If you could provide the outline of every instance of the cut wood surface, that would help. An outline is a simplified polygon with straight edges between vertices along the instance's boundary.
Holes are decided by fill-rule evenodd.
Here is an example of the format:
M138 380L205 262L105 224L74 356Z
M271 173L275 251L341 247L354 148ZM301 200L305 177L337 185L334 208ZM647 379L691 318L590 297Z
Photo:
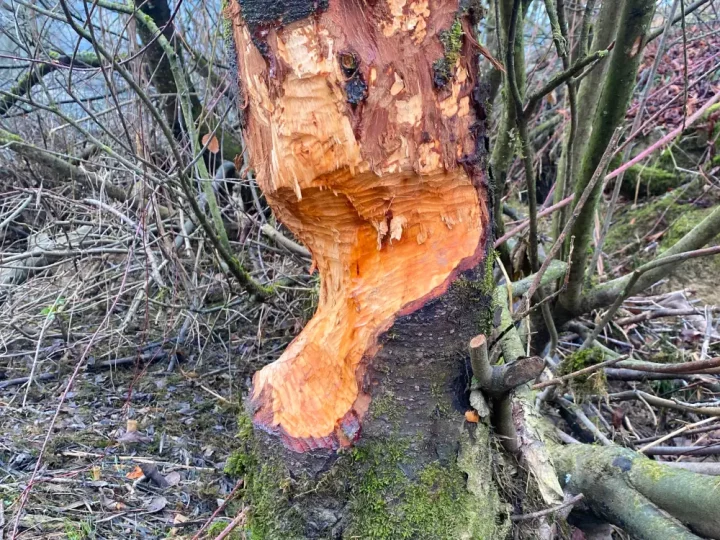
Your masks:
M245 130L250 162L256 171L257 179L277 217L309 248L322 283L316 315L277 361L263 368L254 377L251 399L255 425L281 436L288 447L298 451L349 445L359 436L361 420L370 400L362 386L366 364L377 351L378 336L389 329L398 316L412 312L445 291L454 277L482 261L489 220L484 174L479 162L485 147L473 95L477 73L477 51L472 41L464 37L468 15L461 12L457 1L380 2L371 4L332 0L311 16L295 17L291 8L269 15L255 6L256 1L246 0L228 7L226 14L232 20L245 113Z

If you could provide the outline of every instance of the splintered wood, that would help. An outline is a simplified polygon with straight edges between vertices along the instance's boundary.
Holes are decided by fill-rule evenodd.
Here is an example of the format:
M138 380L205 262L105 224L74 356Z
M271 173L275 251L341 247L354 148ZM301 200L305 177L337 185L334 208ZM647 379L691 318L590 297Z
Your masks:
M319 304L314 317L278 360L255 374L251 398L255 425L280 436L288 447L297 451L350 445L359 435L361 420L371 400L362 385L366 367L378 348L378 339L399 316L410 313L446 291L453 278L482 260L489 218L484 177L479 163L484 147L482 123L473 100L477 57L472 41L455 34L462 51L455 51L450 79L439 85L436 70L448 57L449 29L470 28L456 1L381 0L374 3L332 0L313 16L285 24L249 24L242 19L250 0L228 6L226 13L233 25L250 163L275 214L310 250L321 281Z

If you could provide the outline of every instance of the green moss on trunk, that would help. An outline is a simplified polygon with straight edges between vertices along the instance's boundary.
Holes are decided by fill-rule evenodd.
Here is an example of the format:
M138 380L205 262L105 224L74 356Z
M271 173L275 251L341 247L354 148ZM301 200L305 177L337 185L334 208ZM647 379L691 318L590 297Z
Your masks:
M238 447L227 461L225 472L232 476L245 476L243 501L249 508L246 532L251 539L309 538L420 539L459 538L484 540L505 537L509 529L506 506L502 503L493 483L490 468L489 428L482 424L462 427L459 457L446 463L438 461L414 470L409 450L412 441L399 436L380 441L376 439L364 440L351 449L340 452L329 470L312 479L280 458L269 458L263 442L252 430L248 416L243 412L239 419ZM330 536L318 536L312 531L324 520L330 525ZM372 415L379 415L381 411L371 411ZM336 519L339 511L343 518Z

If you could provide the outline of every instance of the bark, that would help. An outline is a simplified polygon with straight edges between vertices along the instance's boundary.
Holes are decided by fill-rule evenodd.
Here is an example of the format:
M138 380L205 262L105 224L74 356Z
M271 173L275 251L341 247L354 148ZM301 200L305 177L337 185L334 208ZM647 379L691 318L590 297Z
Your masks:
M470 369L465 345L476 331L487 323L467 314L480 313L489 301L482 288L493 283L472 272L451 287L448 293L412 314L399 318L382 339L382 347L364 374L363 389L373 398L363 419L362 436L352 448L338 452L322 449L300 454L279 444L275 436L251 427L247 417L244 444L236 459L246 463L246 501L252 508L249 524L253 538L464 538L483 539L504 538L510 528L509 511L498 494L492 475L493 456L489 429L485 422L467 423L463 413L469 409L468 396Z
M491 330L492 262L481 263L492 246L490 207L485 171L486 147L484 99L477 87L478 54L470 33L474 15L455 0L361 3L343 0L325 2L241 0L226 7L235 43L249 159L259 184L277 217L307 246L321 278L318 312L278 360L255 374L249 399L244 448L236 460L253 462L247 471L250 529L259 538L488 538L503 537L510 525L490 475L489 428L481 422L468 424L470 373L467 344L477 333Z

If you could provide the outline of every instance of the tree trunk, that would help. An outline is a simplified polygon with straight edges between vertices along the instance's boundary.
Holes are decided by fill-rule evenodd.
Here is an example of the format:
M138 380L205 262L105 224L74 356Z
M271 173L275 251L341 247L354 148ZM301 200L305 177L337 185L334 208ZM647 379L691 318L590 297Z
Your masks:
M234 461L245 469L253 538L494 538L508 530L507 513L492 484L488 427L466 421L470 375L466 347L470 339L491 326L492 266L485 258L493 243L485 167L487 143L482 96L476 85L478 57L472 31L474 14L455 0L414 1L280 0L271 4L257 0L241 0L226 7L236 47L248 154L259 183L277 217L309 248L322 283L316 315L280 358L255 374L243 433L244 447Z

